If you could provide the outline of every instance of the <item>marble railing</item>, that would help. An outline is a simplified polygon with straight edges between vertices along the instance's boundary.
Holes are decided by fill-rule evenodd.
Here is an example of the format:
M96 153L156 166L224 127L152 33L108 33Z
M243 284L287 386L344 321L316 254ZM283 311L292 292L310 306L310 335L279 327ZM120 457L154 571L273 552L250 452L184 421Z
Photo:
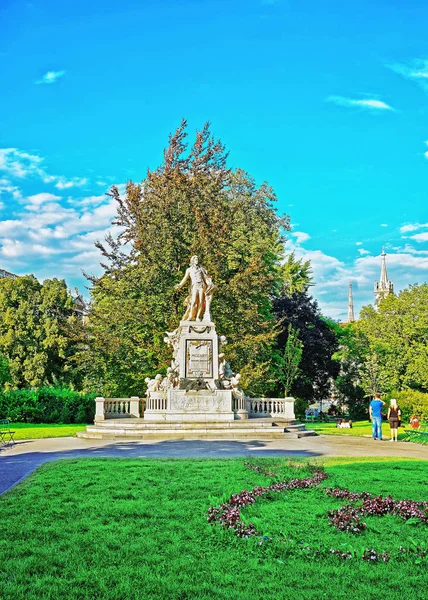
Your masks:
M140 403L145 401L138 397L124 398L110 398L98 397L94 399L96 404L95 422L102 421L109 418L140 417ZM143 405L141 412L145 411Z
M246 403L249 417L265 417L295 419L294 408L294 398L288 397L286 398L246 398Z
M232 398L232 410L236 412L239 411L246 411L247 409L247 401L248 399L242 394L237 394L233 393Z
M157 411L163 411L167 410L167 392L163 391L156 392L150 392L146 400L145 407L146 410Z

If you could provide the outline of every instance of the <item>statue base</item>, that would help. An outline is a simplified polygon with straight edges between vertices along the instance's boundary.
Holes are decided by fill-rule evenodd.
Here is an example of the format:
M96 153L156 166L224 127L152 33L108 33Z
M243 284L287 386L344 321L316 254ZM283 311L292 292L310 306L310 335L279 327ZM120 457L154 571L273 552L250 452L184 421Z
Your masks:
M187 422L220 422L232 421L238 418L243 419L248 418L248 413L244 415L242 410L239 411L239 416L236 417L233 405L232 390L218 390L212 391L208 390L190 391L172 389L167 392L151 392L144 414L144 421Z

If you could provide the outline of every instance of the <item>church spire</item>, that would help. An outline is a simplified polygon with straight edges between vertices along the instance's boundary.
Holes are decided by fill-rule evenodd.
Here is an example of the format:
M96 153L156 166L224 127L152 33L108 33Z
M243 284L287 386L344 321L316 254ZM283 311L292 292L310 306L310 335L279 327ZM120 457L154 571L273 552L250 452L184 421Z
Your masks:
M350 323L355 321L354 313L353 296L352 285L352 281L349 282L348 291L348 313L347 322Z
M381 261L381 273L379 282L375 282L374 288L375 302L377 305L380 301L380 300L393 293L393 283L388 280L386 265L386 254L383 246L382 248Z

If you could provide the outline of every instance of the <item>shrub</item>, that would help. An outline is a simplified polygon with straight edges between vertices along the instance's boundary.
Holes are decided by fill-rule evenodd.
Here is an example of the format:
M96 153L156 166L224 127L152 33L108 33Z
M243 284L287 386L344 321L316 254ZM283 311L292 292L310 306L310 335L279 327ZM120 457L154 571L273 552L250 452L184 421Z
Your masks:
M399 392L391 392L387 397L387 403L388 405L391 398L395 398L402 412L402 417L403 421L408 421L413 414L419 415L422 421L428 421L428 393L412 390L404 390Z
M95 407L94 402L95 394L84 394L67 388L53 387L45 387L37 389L23 389L0 392L0 418L6 418L13 422L44 423L89 423L93 422Z

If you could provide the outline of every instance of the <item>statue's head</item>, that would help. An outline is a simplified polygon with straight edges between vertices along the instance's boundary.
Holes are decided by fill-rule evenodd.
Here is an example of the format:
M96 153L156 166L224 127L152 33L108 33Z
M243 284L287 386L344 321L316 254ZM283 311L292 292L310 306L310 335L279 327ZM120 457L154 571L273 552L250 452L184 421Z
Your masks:
M190 261L190 265L193 266L198 266L199 262L199 259L197 255L195 255L191 257Z

